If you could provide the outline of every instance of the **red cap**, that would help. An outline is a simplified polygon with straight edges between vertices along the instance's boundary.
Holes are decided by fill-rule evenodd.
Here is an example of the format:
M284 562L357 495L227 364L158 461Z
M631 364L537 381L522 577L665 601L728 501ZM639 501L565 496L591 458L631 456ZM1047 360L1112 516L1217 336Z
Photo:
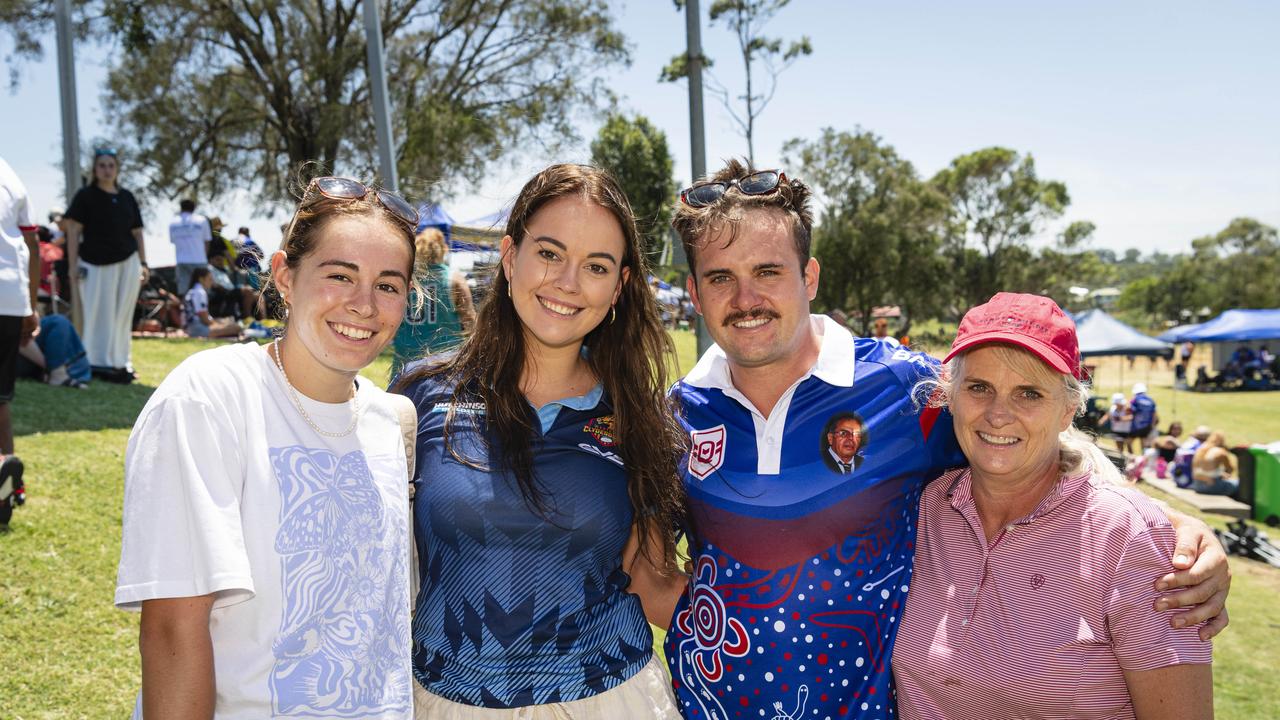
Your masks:
M950 352L943 361L948 361L963 351L988 343L1005 343L1024 348L1061 373L1069 374L1079 379L1083 378L1075 324L1052 299L1038 295L1001 292L992 297L987 303L970 309L962 319Z

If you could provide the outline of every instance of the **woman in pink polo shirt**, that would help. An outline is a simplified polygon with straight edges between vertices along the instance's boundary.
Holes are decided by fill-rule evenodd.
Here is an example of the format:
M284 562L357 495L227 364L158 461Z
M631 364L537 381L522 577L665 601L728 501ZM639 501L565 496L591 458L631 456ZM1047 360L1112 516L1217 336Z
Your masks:
M1160 596L1153 581L1168 571L1176 536L1164 513L1141 493L1121 487L1118 473L1090 440L1070 425L1086 401L1074 324L1051 299L1003 292L965 315L937 386L923 389L953 414L955 432L971 466L930 483L921 499L915 566L892 660L901 717L988 720L992 718L1212 718L1211 643L1200 640L1198 626L1172 629L1167 612L1151 612Z

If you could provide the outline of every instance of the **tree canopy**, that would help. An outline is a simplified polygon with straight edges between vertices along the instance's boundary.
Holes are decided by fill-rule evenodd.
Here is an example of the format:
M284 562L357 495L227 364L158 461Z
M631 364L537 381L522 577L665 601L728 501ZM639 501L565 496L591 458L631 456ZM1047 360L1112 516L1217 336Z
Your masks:
M1138 278L1126 285L1118 302L1121 308L1141 316L1148 321L1185 321L1198 316L1201 309L1207 308L1211 316L1235 308L1263 309L1280 307L1280 236L1275 229L1250 217L1235 218L1219 233L1192 240L1192 253L1171 258L1171 266L1158 273Z
M365 35L359 0L102 0L81 6L82 16L106 18L120 49L109 72L106 103L122 134L121 144L136 148L131 164L158 194L214 196L236 188L255 189L265 205L288 198L294 181L333 171L371 179L377 165L366 65ZM479 181L494 162L526 145L551 150L573 136L575 115L604 105L611 97L595 72L629 61L628 50L604 0L383 0L380 13L399 173L408 190L439 197L452 195L457 180ZM0 0L38 7L48 0ZM10 25L11 34L30 29Z
M630 201L648 253L653 260L660 253L670 232L670 224L677 187L673 178L673 161L664 133L643 116L631 118L617 113L610 115L591 144L592 162L614 174Z
M786 145L787 163L799 169L801 177L812 186L823 206L814 231L814 253L823 271L817 299L820 308L852 310L867 333L874 306L899 304L909 317L927 317L941 310L946 294L939 292L938 283L945 281L945 270L938 252L948 206L945 197L919 179L913 166L874 134L860 129L850 133L827 128L815 141L793 140Z
M1060 217L1070 202L1065 183L1038 178L1033 158L1004 147L990 147L960 156L931 180L932 185L947 196L953 209L953 221L949 235L949 255L963 281L955 289L968 306L984 302L997 291L1026 283L1019 273L1028 254L1026 243L1042 230L1045 222Z

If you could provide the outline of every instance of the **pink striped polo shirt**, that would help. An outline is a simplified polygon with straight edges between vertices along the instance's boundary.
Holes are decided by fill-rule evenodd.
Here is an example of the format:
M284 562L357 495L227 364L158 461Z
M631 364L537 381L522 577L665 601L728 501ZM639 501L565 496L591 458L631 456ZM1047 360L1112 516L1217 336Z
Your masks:
M900 716L911 719L991 720L995 718L1134 718L1122 670L1139 671L1179 664L1211 662L1211 643L1198 640L1198 627L1175 630L1168 625L1170 612L1156 613L1154 581L1170 569L1176 534L1157 505L1136 491L1093 482L1089 474L1063 478L1031 514L1011 524L988 546L972 496L969 470L951 472L930 484L922 494L914 571L892 658Z

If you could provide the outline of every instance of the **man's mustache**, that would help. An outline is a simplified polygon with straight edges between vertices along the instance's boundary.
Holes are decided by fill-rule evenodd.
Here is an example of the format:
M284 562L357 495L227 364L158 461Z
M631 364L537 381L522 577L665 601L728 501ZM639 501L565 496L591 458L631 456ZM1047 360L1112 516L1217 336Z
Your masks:
M780 319L780 314L770 309L764 308L754 308L750 310L731 313L723 320L723 326L729 326L735 323L747 320L752 320L764 318L771 319Z

